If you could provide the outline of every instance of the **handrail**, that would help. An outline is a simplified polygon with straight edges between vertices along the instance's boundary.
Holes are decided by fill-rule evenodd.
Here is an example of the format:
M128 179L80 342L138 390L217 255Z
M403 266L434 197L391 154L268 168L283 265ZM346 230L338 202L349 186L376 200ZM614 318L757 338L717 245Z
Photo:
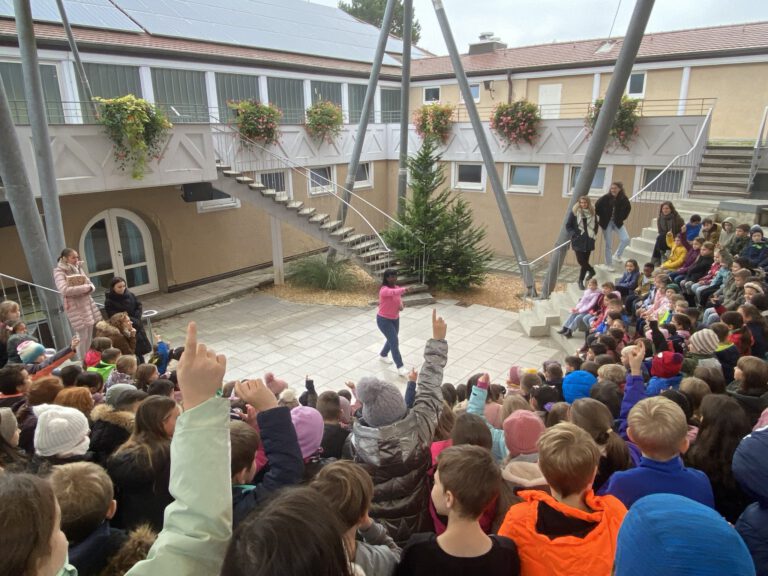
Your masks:
M662 176L677 160L690 155L699 147L702 136L708 128L711 121L712 108L710 108L691 148L684 154L677 155L650 181L633 195L629 198L630 202L642 194L662 177ZM526 263L520 263L531 266L545 257L553 253L570 244L570 240L568 240L536 258ZM765 109L768 111L768 107Z
M749 176L747 190L751 188L758 170L758 165L760 158L762 149L767 147L768 141L768 135L765 134L768 121L768 106L766 106L763 113L761 123L758 132L754 147ZM764 136L766 140L764 143Z
M57 290L18 278L4 273L0 273L0 278L5 278L13 281L19 283L42 290L57 294L57 295L62 296L62 294ZM99 307L104 307L104 305L94 300L98 308Z

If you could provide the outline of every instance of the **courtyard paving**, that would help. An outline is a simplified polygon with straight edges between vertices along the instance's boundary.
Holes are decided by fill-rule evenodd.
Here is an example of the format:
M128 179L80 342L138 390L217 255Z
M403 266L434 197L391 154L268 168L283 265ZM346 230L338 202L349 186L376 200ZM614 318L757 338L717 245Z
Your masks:
M155 322L153 328L175 347L183 344L186 325L191 320L197 321L200 340L220 353L226 354L228 360L226 376L228 380L262 376L268 371L285 380L298 392L302 390L305 376L311 375L318 391L341 388L347 380L356 381L363 376L375 375L404 387L405 381L398 377L393 367L379 362L377 357L384 340L375 323L376 308L356 308L294 303L257 292L244 297ZM562 357L562 353L539 340L528 338L520 331L516 313L475 305L467 307L457 305L457 301L442 300L435 306L448 325L449 358L443 382L461 383L478 371L488 371L496 382L503 382L511 365L517 364L529 367L540 367L544 360ZM406 367L420 368L425 341L431 336L431 307L405 308L401 316L400 345Z

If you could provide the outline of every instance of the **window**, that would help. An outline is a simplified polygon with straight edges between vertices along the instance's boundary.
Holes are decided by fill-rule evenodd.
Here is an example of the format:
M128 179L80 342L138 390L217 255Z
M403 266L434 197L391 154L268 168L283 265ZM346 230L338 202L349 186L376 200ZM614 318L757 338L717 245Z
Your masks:
M303 81L298 79L274 78L269 77L267 81L268 87L269 101L278 107L283 113L281 121L284 124L303 124L305 117L305 109Z
M591 183L589 193L603 193L606 188L606 183L608 179L606 167L598 167ZM580 166L571 166L569 173L568 189L567 193L569 196L573 192L580 170Z
M24 88L21 63L13 62L0 62L0 77L3 81L12 117L15 123L25 125L29 124L28 110ZM39 68L42 81L43 93L45 101L47 119L50 124L64 124L64 116L61 96L59 86L57 68L53 65L40 65Z
M423 89L423 100L425 104L439 102L440 100L440 87L428 87Z
M260 100L259 83L257 76L237 74L217 73L215 75L216 80L219 115L219 121L222 123L232 122L235 118L235 111L228 107L228 102L232 101L253 100Z
M361 118L363 105L365 98L367 88L365 85L349 84L348 86L349 104L349 121L351 124L355 124L359 123ZM374 106L371 106L368 119L369 124L374 122Z
M172 123L182 123L209 122L209 113L204 72L187 70L151 68L156 103L168 116Z
M539 194L543 193L543 184L544 180L543 176L544 170L544 166L536 165L507 164L506 169L505 188L507 192L525 193Z
M276 171L274 172L265 172L260 174L259 178L261 182L267 189L271 189L277 192L289 192L287 184L286 171Z
M480 84L470 84L469 86L471 94L475 103L480 103ZM464 102L463 96L460 91L460 102Z
M636 72L631 74L627 86L627 95L634 98L644 98L646 74L645 72Z
M369 162L359 163L354 184L354 189L367 188L373 188L373 165Z
M308 169L310 173L309 184L310 194L318 194L329 193L334 190L335 174L334 166L322 166Z
M385 123L398 123L401 119L401 113L400 109L401 105L401 88L381 88L381 120Z
M335 82L319 81L311 80L312 105L320 101L329 101L341 107L342 103L341 93L342 91L342 84Z
M485 188L485 176L482 164L453 163L453 187L457 189L466 190L474 190L483 191Z
M684 175L683 169L670 169L661 174L662 169L652 168L646 168L643 170L642 187L647 192L662 192L679 194L681 191ZM660 175L662 175L656 180L653 179Z
M217 199L201 201L197 201L197 212L202 213L218 211L228 209L233 209L240 208L241 204L240 199L226 195L226 197Z

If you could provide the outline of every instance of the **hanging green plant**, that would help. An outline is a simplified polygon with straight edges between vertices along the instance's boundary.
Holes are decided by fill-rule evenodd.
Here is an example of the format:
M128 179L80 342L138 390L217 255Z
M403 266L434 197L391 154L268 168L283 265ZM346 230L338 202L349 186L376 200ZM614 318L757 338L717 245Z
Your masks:
M105 128L106 133L113 144L114 160L122 171L130 168L133 179L143 179L148 161L161 158L162 148L173 125L169 120L150 103L145 100L130 94L119 98L110 99L94 98L99 106L98 120Z
M538 105L524 99L509 104L500 102L494 109L490 118L490 126L508 145L523 142L533 145L538 137L538 128L541 118Z
M443 104L436 103L421 106L414 111L412 119L416 131L423 140L430 138L435 138L440 142L444 144L447 140L451 130L452 124L452 119L455 107L449 104Z
M228 101L228 107L235 111L235 124L242 138L246 141L251 141L267 145L273 144L279 141L280 135L279 122L282 117L282 111L276 106L270 103L262 103L256 100L241 100L239 101Z
M633 99L623 95L616 116L610 129L609 134L613 142L615 147L618 146L626 150L630 150L630 145L634 138L639 133L638 122L641 116L637 110L640 103L640 99ZM587 131L587 138L591 137L604 101L603 99L597 99L589 109L588 115L585 119L585 127ZM609 144L606 148L610 148Z
M311 105L306 111L306 122L305 127L310 136L316 140L324 140L331 144L340 133L343 122L343 116L341 107L335 103L325 100L321 100Z

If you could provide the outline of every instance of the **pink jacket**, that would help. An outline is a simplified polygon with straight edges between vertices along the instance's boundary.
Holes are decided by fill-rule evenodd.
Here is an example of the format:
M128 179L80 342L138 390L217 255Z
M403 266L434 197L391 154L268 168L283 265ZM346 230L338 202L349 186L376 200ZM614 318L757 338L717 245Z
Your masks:
M63 297L65 311L72 327L76 331L93 326L103 318L90 294L96 289L91 282L78 286L69 286L67 282L67 276L78 274L85 274L81 268L70 266L65 263L59 263L53 270L54 280L57 288Z
M578 302L575 307L577 313L585 313L591 310L594 306L601 293L600 289L591 290L587 288Z
M405 288L397 287L391 288L387 286L381 286L379 294L379 305L377 314L381 317L394 320L399 318L400 307L402 302L401 295L405 293L407 289Z

